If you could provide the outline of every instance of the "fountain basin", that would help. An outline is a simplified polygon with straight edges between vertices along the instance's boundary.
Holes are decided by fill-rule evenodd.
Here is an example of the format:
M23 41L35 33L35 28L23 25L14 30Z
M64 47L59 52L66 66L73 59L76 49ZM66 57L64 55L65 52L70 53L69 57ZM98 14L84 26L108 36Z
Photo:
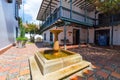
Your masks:
M59 48L58 34L63 31L59 29L54 29L56 30L50 30L54 35L55 36L54 41L54 45L53 49L45 50L41 51L36 53L35 56L34 56L29 59L30 63L30 67L31 71L30 69L32 76L32 80L64 80L62 79L66 80L65 78L70 75L82 70L88 67L90 67L91 63L87 61L82 60L82 56L80 54L72 52L67 50L63 50ZM46 55L47 53L47 57Z
M42 54L46 52L51 52L49 51L53 52L55 50L43 50L45 51L41 51L35 54L35 58L37 62L39 67L42 74L45 75L52 72L56 71L65 67L78 63L82 61L82 56L80 56L80 55L70 51L64 50L60 50L60 51L65 53L68 54L70 54L64 57L53 59L50 60L46 59L44 55Z

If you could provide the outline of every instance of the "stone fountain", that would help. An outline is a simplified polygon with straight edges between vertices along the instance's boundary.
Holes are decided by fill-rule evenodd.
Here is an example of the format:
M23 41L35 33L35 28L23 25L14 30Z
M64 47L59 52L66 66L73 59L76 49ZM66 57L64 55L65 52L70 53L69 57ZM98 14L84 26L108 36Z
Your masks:
M54 39L54 45L53 49L49 49L40 51L36 53L35 54L34 56L29 59L30 63L30 68L31 72L32 80L57 80L61 79L60 80L64 79L72 74L82 70L88 67L90 67L91 63L87 61L85 61L83 60L81 55L77 53L72 52L67 50L59 49L59 45L58 36L61 31L62 33L62 30L58 29L52 29L54 30L50 30L54 35L55 36ZM53 59L50 59L45 56L46 54L49 55L55 56L51 58ZM67 54L67 56L61 56L61 54Z
M58 37L59 33L60 33L64 30L58 29L54 29L49 31L53 33L55 37L54 38L54 43L53 50L57 52L59 51L59 44ZM54 55L59 55L56 53L54 53Z

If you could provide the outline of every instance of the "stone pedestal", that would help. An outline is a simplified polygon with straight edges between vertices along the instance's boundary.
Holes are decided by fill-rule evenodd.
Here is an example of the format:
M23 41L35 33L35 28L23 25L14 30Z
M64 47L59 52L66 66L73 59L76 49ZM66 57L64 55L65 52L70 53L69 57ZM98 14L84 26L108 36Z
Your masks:
M55 30L50 30L50 33L51 31L54 35L54 43L53 50L58 51L59 49L59 44L58 37L59 33L60 33L64 30L58 29L53 29Z

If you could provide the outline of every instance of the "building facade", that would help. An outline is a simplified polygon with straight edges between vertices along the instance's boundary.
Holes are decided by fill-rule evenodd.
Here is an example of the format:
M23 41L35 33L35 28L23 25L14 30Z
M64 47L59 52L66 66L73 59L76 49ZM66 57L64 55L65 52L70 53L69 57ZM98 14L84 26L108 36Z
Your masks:
M0 0L0 39L1 37L0 42L0 51L12 45L15 41L18 34L18 25L19 27L18 22L18 10L20 6L20 4L23 2L20 0Z
M112 17L101 13L97 11L96 10L95 6L87 2L85 1L87 0L51 0L49 1L43 0L39 11L38 14L37 19L42 21L42 23L41 32L44 38L44 41L48 42L52 42L54 40L50 39L55 37L50 33L50 29L54 28L58 28L63 29L63 31L59 36L59 40L60 44L72 44L74 45L82 43L91 43L99 45L120 45L120 37L119 33L120 31L119 26L120 18L120 14L112 15L114 16L112 19Z

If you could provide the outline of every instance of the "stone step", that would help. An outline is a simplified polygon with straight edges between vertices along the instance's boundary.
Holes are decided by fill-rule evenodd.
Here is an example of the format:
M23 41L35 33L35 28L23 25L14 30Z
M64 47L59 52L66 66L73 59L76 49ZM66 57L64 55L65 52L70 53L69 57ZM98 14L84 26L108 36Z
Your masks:
M74 64L78 63L82 61L82 56L81 56L78 54L73 53L75 54L70 56L69 56L56 59L51 60L47 60L46 57L45 59L43 55L39 53L35 53L35 59L40 69L42 74L45 75L47 74L58 70L71 65Z
M32 80L45 80L43 76L42 75L41 71L40 70L34 57L35 56L29 58L30 70Z
M69 76L74 73L78 71L80 71L90 66L91 64L91 63L86 61L82 61L78 63L71 65L62 69L49 73L45 75L42 74L35 59L35 57L32 57L29 59L30 63L30 67L32 78L32 80L57 80L62 79L67 76Z

